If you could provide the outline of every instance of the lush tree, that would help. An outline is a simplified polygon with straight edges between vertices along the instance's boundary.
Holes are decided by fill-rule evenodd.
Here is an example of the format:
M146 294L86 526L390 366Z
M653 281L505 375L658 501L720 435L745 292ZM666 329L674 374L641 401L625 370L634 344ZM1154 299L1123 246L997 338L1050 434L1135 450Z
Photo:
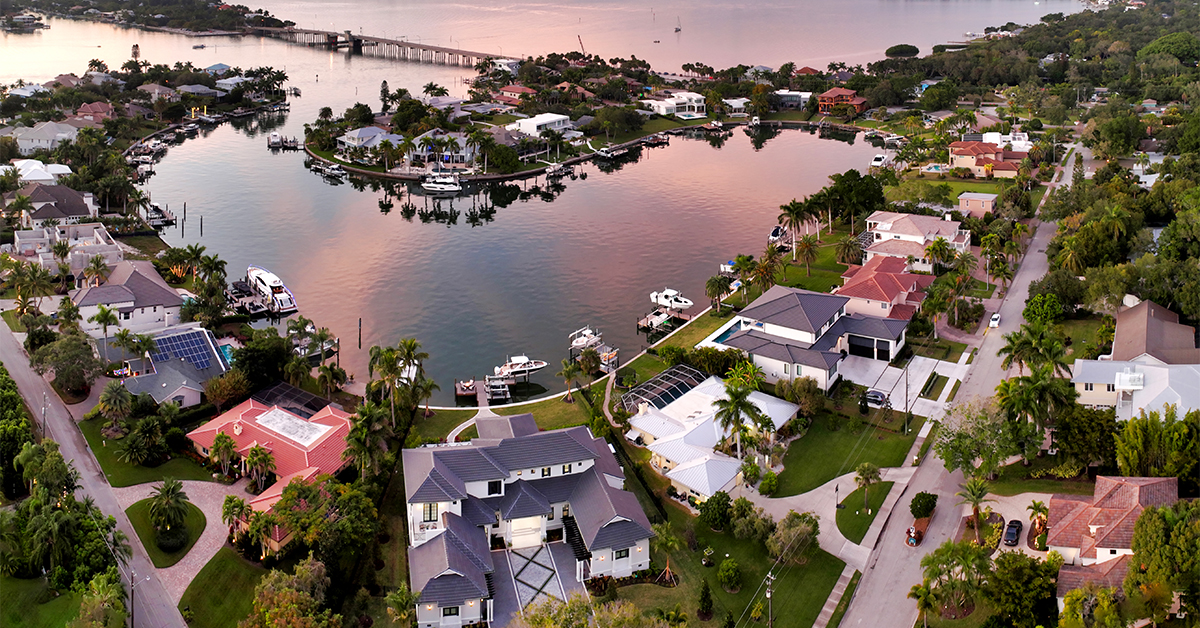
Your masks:
M908 598L915 600L918 612L924 627L928 628L928 613L937 610L939 605L937 599L929 585L929 581L925 580L921 585L913 585L907 595Z
M203 387L206 399L216 407L218 414L229 404L240 402L250 394L250 381L244 370L235 368L218 377L211 378L203 383Z
M719 565L717 578L719 582L726 591L731 592L739 590L741 586L742 576L740 569L735 559L731 558L726 558Z
M1200 532L1196 529L1200 518L1200 502L1182 500L1169 507L1147 507L1140 515L1135 525L1132 543L1133 558L1124 583L1125 594L1133 598L1140 589L1160 584L1186 593L1182 598L1184 611L1190 615L1200 610L1200 599L1195 598L1196 576L1200 569Z
M1064 607L1059 616L1059 628L1122 628L1128 624L1121 611L1121 601L1115 588L1104 588L1090 581L1082 587L1068 592L1064 599Z
M1033 628L1040 625L1051 625L1057 614L1056 597L1056 582L1058 570L1062 563L1062 558L1055 553L1045 561L1020 552L1001 552L994 561L994 569L987 579L984 589L985 596L996 613L1015 628Z
M1165 54L1173 56L1183 63L1194 64L1200 59L1200 40L1194 35L1186 31L1173 33L1162 36L1140 49L1137 54L1139 58L1145 58L1155 55Z
M276 466L274 457L272 453L260 445L256 445L247 452L244 465L249 469L251 475L260 491L264 488L264 483L267 477L275 471Z
M1030 297L1023 311L1023 316L1026 321L1047 324L1053 324L1061 320L1064 314L1063 307L1057 296L1052 294L1040 294Z
M723 491L719 491L699 504L700 520L713 529L722 530L730 523L731 513L731 501L729 495Z
M387 442L392 433L387 417L386 410L376 403L369 401L360 405L351 419L351 428L346 440L347 447L343 452L343 459L350 460L358 467L360 477L365 479L378 473L388 450Z
M910 512L915 519L930 517L936 507L939 495L926 492L918 492L912 499L910 503Z
M1003 461L1019 452L1011 430L1006 428L1007 419L993 400L989 399L981 402L974 401L966 403L956 404L949 409L940 429L933 447L948 471L962 470L965 475L979 477L989 476L997 472Z
M769 555L782 562L801 563L807 560L818 548L819 522L817 516L810 512L799 513L791 509L788 514L776 524L775 530L765 542Z
M73 393L84 393L104 370L104 364L96 358L89 343L82 334L62 334L57 341L40 348L31 356L30 363L36 372L43 375L48 372L53 371L55 375L55 382L62 388Z
M78 616L67 624L68 628L119 628L126 625L126 616L125 597L119 576L114 568L108 571L95 575L87 585L82 597Z
M701 590L699 594L697 615L702 621L712 617L713 611L713 600L710 587L707 578L703 578L701 586Z
M924 556L921 560L925 581L935 597L947 606L960 609L972 603L990 572L988 550L968 541L956 542L948 540L940 546Z
M253 511L245 501L236 495L226 495L223 502L222 509L222 522L228 526L229 532L229 537L233 537L237 528L240 523L248 521L253 513Z
M286 626L302 626L306 628L342 628L342 618L324 607L326 594L330 581L323 563L310 556L298 563L291 575L281 570L270 570L255 588L253 609L250 615L239 624L239 628L280 628Z
M219 432L215 435L213 443L209 449L209 459L221 467L223 475L228 475L230 463L236 455L236 442L227 434L223 432Z
M745 430L748 418L753 423L758 424L761 413L756 405L749 398L752 388L732 378L725 382L725 393L724 397L713 402L716 409L715 419L723 429L732 433L735 439L738 459L742 458L741 447L741 434Z
M869 509L869 489L871 485L878 483L881 479L881 474L878 466L869 462L862 462L856 469L855 482L857 486L863 490L864 498L864 510Z
M1112 409L1093 409L1077 405L1058 415L1052 432L1054 446L1062 456L1080 465L1087 465L1098 463L1103 467L1110 468L1116 465L1116 436L1120 429Z
M315 551L316 555L332 569L344 571L357 562L358 556L378 531L379 517L373 502L364 492L355 486L341 483L328 476L319 476L311 481L294 480L284 489L275 510L284 526L296 533L296 539Z
M1126 421L1115 442L1117 464L1122 475L1140 477L1179 477L1183 482L1194 481L1196 467L1200 460L1200 410L1190 410L1181 420L1177 415L1177 406L1167 404L1162 412L1142 410L1139 416Z
M234 369L242 373L249 384L249 391L260 390L283 379L283 367L291 358L292 354L289 340L280 336L274 326L267 329L256 331L253 338L242 347L234 351Z
M120 380L112 380L106 384L99 397L97 407L102 415L110 421L110 427L115 427L132 413L133 397Z
M562 369L555 376L562 378L567 389L567 393L564 399L567 403L573 403L572 392L572 388L575 381L581 373L578 363L572 360L566 359L562 359Z

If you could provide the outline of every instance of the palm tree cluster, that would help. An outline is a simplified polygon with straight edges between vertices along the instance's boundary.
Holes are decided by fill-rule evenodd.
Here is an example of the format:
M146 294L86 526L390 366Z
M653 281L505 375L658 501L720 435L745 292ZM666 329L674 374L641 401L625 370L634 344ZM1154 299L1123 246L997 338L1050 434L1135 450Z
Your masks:
M380 399L386 397L390 408L390 426L398 432L404 432L416 417L416 413L422 403L428 403L434 392L440 390L440 386L426 376L423 364L430 356L422 350L420 342L412 338L403 338L394 346L373 346L369 351L369 371L372 378L378 373L378 379L372 379L367 388L370 396ZM401 428L396 423L396 405L408 413L408 422ZM430 415L427 406L425 416Z
M1049 324L1037 322L1023 324L1019 330L1004 335L1005 344L998 352L1003 357L1002 368L1009 369L1016 364L1020 373L1019 377L1005 379L996 388L997 402L1012 420L1027 420L1036 424L1039 429L1045 429L1061 411L1068 409L1074 404L1076 394L1074 386L1064 377L1070 373L1064 339L1059 331Z
M192 282L191 291L197 296L186 303L181 315L186 320L194 320L208 323L218 318L225 312L227 279L227 262L215 254L205 255L206 246L193 244L182 248L171 248L164 253L158 266L170 283L185 283L190 273Z
M762 434L774 435L774 426L770 417L761 411L749 396L765 381L761 369L749 362L742 362L733 368L725 384L724 397L713 402L716 409L715 419L725 432L729 433L734 439L738 459L742 459L742 444L743 436L748 435L752 430Z

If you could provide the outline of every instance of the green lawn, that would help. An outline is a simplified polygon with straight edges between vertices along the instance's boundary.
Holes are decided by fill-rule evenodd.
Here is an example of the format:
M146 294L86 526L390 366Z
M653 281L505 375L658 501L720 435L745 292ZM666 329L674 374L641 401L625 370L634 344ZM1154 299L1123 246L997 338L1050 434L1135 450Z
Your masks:
M826 414L821 414L814 421L807 434L791 443L784 459L785 470L779 475L779 487L775 497L796 495L812 490L841 475L850 472L863 462L871 462L882 468L901 466L925 418L915 416L908 435L889 432L869 424L856 435L845 424L838 431L829 431ZM847 406L850 412L857 411Z
M653 346L657 347L671 345L690 349L724 324L731 320L734 314L732 310L725 308L719 317L712 311L694 318L670 337L662 340Z
M928 399L935 400L939 399L942 392L946 384L950 380L946 376L934 373L934 380L931 387L920 396Z
M138 249L142 254L148 258L153 258L160 252L171 248L158 235L132 235L128 236L116 236L120 242Z
M911 337L906 340L914 354L933 359L957 363L963 352L968 348L965 344L944 339L922 338Z
M617 134L613 135L609 141L602 134L591 138L592 146L601 146L607 144L621 144L632 140L679 127L704 125L713 121L706 118L697 120L687 121L674 120L661 117L656 117L645 122L640 130Z
M190 608L194 618L188 625L192 628L227 628L235 626L252 611L254 590L267 570L244 559L229 547L222 547L189 585L178 606L181 610Z
M964 192L974 192L998 194L1001 185L999 180L961 180L948 178L944 180L939 179L935 176L928 176L924 178L935 184L945 183L951 186L953 198L957 207L957 197ZM1048 188L1043 184L1031 191L1031 206L1036 208Z
M952 402L955 398L960 387L962 382L961 380L956 380L947 398L947 402Z
M822 231L822 245L819 250L818 257L811 265L811 276L803 263L791 263L790 253L786 254L786 259L789 263L785 265L783 278L777 283L781 285L826 293L834 286L843 285L842 275L849 266L836 262L834 244L848 233L848 229L838 227L831 236ZM744 299L741 290L725 300L727 304L750 304L763 292L756 286L752 286ZM751 251L747 254L759 255L761 251Z
M892 486L893 482L881 482L870 486L868 499L870 514L863 510L863 489L857 489L845 497L841 503L846 508L839 509L836 514L836 521L839 531L850 541L857 544L861 542L869 529Z
M133 504L125 511L128 517L152 562L158 568L166 568L175 564L185 556L199 538L207 524L204 514L194 504L189 504L189 510L185 522L188 532L188 542L181 550L171 553L167 553L159 549L155 541L156 533L150 520L149 512L151 499L144 499Z
M211 473L202 466L190 459L182 457L176 457L157 467L143 467L122 462L116 458L119 441L106 442L99 432L103 426L103 419L94 419L87 421L80 421L78 425L111 485L115 487L124 487L171 478L183 480L213 481Z
M387 590L408 582L407 563L407 504L404 493L405 487L402 465L397 465L397 470L393 475L379 510L381 525L381 531L390 537L388 543L382 545L384 568L376 573L378 583Z
M419 411L414 427L415 433L423 439L430 440L444 440L453 429L458 425L474 416L478 410L474 408L459 410L436 410L432 417L424 418Z
M12 332L23 333L26 331L25 327L19 322L17 315L16 310L7 310L0 314Z
M587 403L580 398L579 392L575 390L573 403L566 403L565 397L557 396L534 403L518 406L499 406L492 408L495 413L504 416L532 413L539 427L546 430L550 430L581 425L589 422L591 418L590 409ZM593 384L597 403L603 403L604 382Z
M1027 467L1018 462L1001 469L998 479L990 483L990 492L997 495L1009 496L1027 492L1079 494L1091 496L1094 492L1094 483L1086 480L1076 480L1064 481L1049 475L1039 479L1029 478L1030 474L1037 470L1054 468L1063 462L1058 456L1047 456L1036 458L1031 466Z
M670 553L671 567L680 577L680 585L672 590L649 583L619 588L617 597L631 602L644 612L649 613L656 609L670 609L680 603L689 615L694 615L701 579L708 579L714 601L714 618L708 622L688 621L693 626L719 626L728 609L738 618L754 600L760 584L774 561L767 555L763 544L752 539L738 540L730 533L713 532L703 525L696 525L696 534L700 548L711 546L719 562L727 554L737 562L742 574L742 586L736 594L727 593L717 582L717 567L706 568L700 563L701 552L691 552L685 544L678 550ZM774 597L774 611L777 625L806 626L813 624L844 568L844 562L822 550L818 550L805 564L781 566L774 571L777 575L776 590L787 594ZM668 505L671 525L677 534L682 534L683 527L695 519L675 505ZM655 558L658 569L662 566L661 558Z
M7 628L55 628L64 626L78 615L81 595L67 591L56 597L43 578L29 579L19 579L0 575L0 626Z
M838 628L851 601L861 578L861 572L856 570L846 588L836 608L827 625L827 628Z
M1061 321L1060 325L1064 335L1072 341L1068 350L1072 353L1082 353L1086 347L1095 345L1102 321L1099 317L1091 317L1082 319Z
M942 618L937 611L930 612L928 619L928 628L979 628L994 613L981 594L977 595L975 610L967 617L955 620ZM919 619L913 627L925 627Z
M633 368L637 376L637 382L642 383L667 369L667 364L655 355L645 354L635 359L624 367Z

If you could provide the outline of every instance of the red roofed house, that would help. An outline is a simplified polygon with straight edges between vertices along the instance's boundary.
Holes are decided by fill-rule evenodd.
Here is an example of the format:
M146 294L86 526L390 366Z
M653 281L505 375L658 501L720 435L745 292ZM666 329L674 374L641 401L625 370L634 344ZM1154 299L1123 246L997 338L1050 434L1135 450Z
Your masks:
M115 118L116 114L114 107L111 104L101 101L91 103L82 105L78 109L76 113L80 118L97 122L101 122L104 120Z
M845 306L846 313L909 321L925 296L925 291L936 278L931 275L909 273L906 260L895 257L875 256L861 266L852 265L843 273L844 285L835 289L833 293L850 299Z
M217 433L225 433L236 442L236 451L243 461L253 447L262 446L274 456L277 481L248 504L256 511L268 511L281 497L283 489L294 479L310 480L319 475L334 475L348 465L341 455L346 448L345 439L350 429L350 414L328 405L307 419L277 405L267 405L251 398L188 434L200 453L207 457ZM270 543L272 551L277 551L289 541L290 533L285 530L276 530Z
M912 258L911 269L928 272L933 271L933 264L926 256L926 248L940 238L945 239L952 249L959 253L970 249L970 232L960 228L960 223L929 216L882 211L877 211L866 220L870 243L864 251L867 263L879 256L896 258L907 261Z
M957 141L950 144L951 168L967 168L977 177L985 177L989 174L995 177L1004 178L1011 178L1017 175L1020 162L1028 156L1027 152L1008 151L1004 150L995 144L975 141Z
M809 75L818 76L822 73L820 71L814 68L808 66L804 66L796 70L794 74L797 75Z
M838 87L834 87L818 96L819 108L820 113L827 115L831 113L834 107L841 104L848 104L852 105L857 113L862 114L867 108L867 102L865 98L858 97L855 90Z
M532 96L537 94L537 90L532 89L521 85L512 84L501 88L500 95L496 97L496 100L504 104L517 105L521 104L521 95L527 95Z
M1135 523L1145 507L1171 506L1179 499L1177 478L1116 477L1098 476L1093 496L1054 494L1049 505L1047 546L1061 553L1065 560L1058 577L1058 595L1060 606L1066 594L1090 581L1105 586L1120 586L1128 570Z

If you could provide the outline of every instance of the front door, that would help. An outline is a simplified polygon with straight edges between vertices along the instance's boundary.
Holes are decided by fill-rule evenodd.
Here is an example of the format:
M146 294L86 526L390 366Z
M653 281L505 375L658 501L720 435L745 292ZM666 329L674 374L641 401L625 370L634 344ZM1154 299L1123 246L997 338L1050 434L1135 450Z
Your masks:
M531 517L516 519L512 520L510 526L512 548L518 548L532 547L542 544L541 532L542 524L542 516Z

